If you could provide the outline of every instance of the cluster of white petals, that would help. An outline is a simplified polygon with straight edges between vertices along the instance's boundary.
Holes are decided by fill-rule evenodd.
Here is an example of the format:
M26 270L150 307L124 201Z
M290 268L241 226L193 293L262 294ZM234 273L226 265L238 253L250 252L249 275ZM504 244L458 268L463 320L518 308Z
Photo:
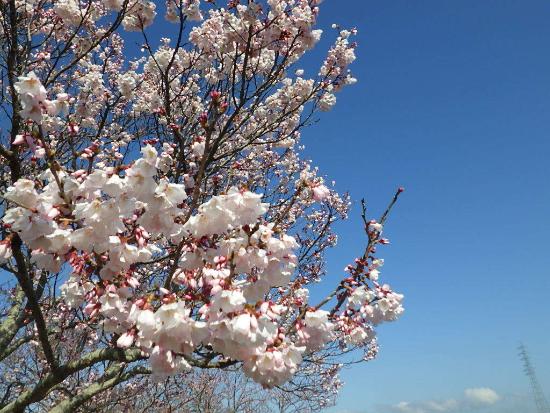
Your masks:
M242 193L235 188L231 188L227 195L215 196L198 208L198 213L189 219L183 227L184 231L189 232L194 238L200 238L206 235L220 234L241 226L253 223L268 210L267 205L260 202L262 195L249 192Z
M266 352L264 352L254 357L249 361L245 362L243 368L246 374L253 379L267 387L272 387L280 385L291 378L292 375L297 371L299 366L302 361L302 354L306 349L302 347L297 347L292 344L283 344L278 347Z
M124 29L128 31L141 31L142 29L151 25L156 15L156 6L154 2L146 0L133 0L129 2L128 11L122 22Z
M46 113L52 116L56 114L62 109L67 98L67 94L59 94L57 100L49 100L47 97L47 91L33 71L24 76L20 76L14 86L18 94L22 108L21 113L23 117L31 119L38 123L42 123L43 114Z
M303 325L299 331L300 338L306 347L310 350L317 350L323 347L327 343L331 341L334 337L334 325L329 318L329 312L322 310L317 310L315 311L307 311L304 317Z

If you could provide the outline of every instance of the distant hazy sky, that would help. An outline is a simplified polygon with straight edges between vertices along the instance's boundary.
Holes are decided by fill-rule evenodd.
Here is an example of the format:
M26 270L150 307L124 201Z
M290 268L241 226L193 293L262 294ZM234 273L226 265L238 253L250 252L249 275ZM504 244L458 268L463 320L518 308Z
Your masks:
M334 33L329 27L333 22L358 28L358 59L353 69L360 82L338 95L337 107L302 135L308 154L323 173L336 180L339 190L349 190L356 201L365 195L373 212L379 213L397 186L402 185L407 189L385 229L393 244L378 251L387 260L382 275L405 296L406 313L400 321L379 328L380 358L343 373L345 384L335 412L381 413L386 412L423 413L442 412L465 413L471 411L529 413L534 411L527 381L516 353L521 340L528 346L542 386L550 398L550 101L550 1L433 0L349 1L327 0L321 4L320 24L325 31L323 45L327 46ZM360 253L360 243L364 241L359 222L357 203L349 221L340 226L340 246L330 254L330 274L337 277L346 263ZM494 403L469 403L465 389L490 388L500 396Z

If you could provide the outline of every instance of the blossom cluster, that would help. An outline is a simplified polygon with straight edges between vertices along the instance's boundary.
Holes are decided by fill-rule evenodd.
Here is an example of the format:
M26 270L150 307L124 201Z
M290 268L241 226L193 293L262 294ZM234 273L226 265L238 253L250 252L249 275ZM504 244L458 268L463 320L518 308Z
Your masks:
M268 388L285 384L314 354L335 354L362 347L370 358L376 347L374 327L381 322L395 320L402 312L402 296L378 280L383 261L374 257L375 245L387 243L382 235L382 224L373 221L367 226L369 248L327 298L316 304L308 287L324 278L324 251L337 243L331 225L339 218L345 218L349 204L309 162L300 158L301 129L316 110L330 110L336 103L336 92L356 81L347 67L355 60L354 30L338 30L338 35L315 77L310 78L297 65L300 58L318 42L323 32L315 27L320 1L303 0L247 2L230 1L226 8L206 6L198 0L166 1L166 20L181 25L176 46L166 37L155 50L144 36L143 57L125 61L123 36L114 31L119 23L124 31L142 32L152 24L158 12L155 2L144 0L89 2L58 0L37 9L33 0L18 3L20 18L30 20L29 32L45 42L32 56L32 66L14 82L14 101L21 121L7 154L24 165L1 195L7 202L1 218L4 239L0 240L0 264L9 269L16 266L14 255L28 254L30 268L37 273L56 274L63 283L52 286L53 297L46 307L54 323L63 323L66 314L77 314L79 328L93 330L91 344L140 349L156 375L170 375L196 366L207 367L241 363L245 374ZM201 22L185 31L187 21Z
M361 286L349 295L347 312L338 318L323 310L308 310L298 322L297 335L288 334L281 322L293 309L269 299L271 288L288 286L297 263L294 252L299 246L292 236L279 232L273 223L262 223L262 217L269 210L261 195L234 188L203 203L185 223L181 223L188 210L185 202L188 197L184 185L172 183L157 176L161 160L171 156L167 153L160 156L151 145L142 148L142 156L122 171L111 168L76 171L70 174L63 171L46 171L35 181L20 178L3 196L17 206L6 210L3 223L31 248L31 261L40 269L58 273L65 262L69 262L72 273L61 289L66 304L74 309L80 306L90 318L101 316L104 329L120 336L116 343L121 347L138 346L150 355L151 368L158 374L171 374L190 367L185 358L201 345L207 345L226 358L243 361L246 374L269 388L289 379L298 369L304 352L318 350L336 337L335 330L339 330L351 344L360 345L372 337L365 329L365 324L396 318L401 311L401 297L382 285L376 293ZM160 286L156 291L144 289L138 266L150 262L160 253L167 250L163 239L166 235L172 241L184 246L169 286L176 286L175 291ZM308 296L307 290L295 290L295 297ZM369 274L374 277L380 263L376 263Z
M57 94L57 99L51 101L47 97L47 92L35 73L31 71L27 76L20 76L14 86L18 94L22 106L21 116L32 120L40 124L42 121L42 116L44 112L52 116L56 114L61 110L67 107L68 94L64 93Z
M232 188L226 194L213 197L183 224L177 223L186 213L185 201L187 197L184 185L171 183L163 179L155 180L160 157L151 145L142 149L143 156L122 172L109 168L69 173L47 171L35 181L20 178L3 196L17 206L6 210L3 223L31 248L31 260L39 268L57 273L65 261L72 265L72 273L61 289L66 303L72 307L82 306L90 317L102 315L104 329L120 335L118 345L126 347L134 343L151 354L151 366L158 373L172 373L189 365L181 355L190 354L199 344L210 345L224 356L245 362L245 369L253 377L268 386L280 384L296 371L305 347L297 347L280 333L278 322L285 307L263 300L271 288L288 285L296 260L293 252L298 246L294 238L281 232L275 237L273 224L261 225L259 219L267 210L267 205L261 202L261 195ZM134 266L149 262L164 246L156 243L165 234L176 241L187 240L172 282L186 289L183 297L163 288L157 291L160 306L155 309L155 298L141 294L139 273ZM311 321L308 313L305 325L314 332L325 327ZM100 268L97 274L90 273L88 261Z

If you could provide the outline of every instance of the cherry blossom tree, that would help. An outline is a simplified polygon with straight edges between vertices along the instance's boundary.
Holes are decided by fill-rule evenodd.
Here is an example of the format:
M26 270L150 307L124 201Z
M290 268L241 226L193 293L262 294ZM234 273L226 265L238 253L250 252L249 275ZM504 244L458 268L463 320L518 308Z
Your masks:
M333 375L328 370L323 374L307 369L300 369L297 375L307 375L306 386L303 380L296 381L296 375L283 385L272 389L263 389L249 378L245 376L238 366L232 366L225 369L194 369L190 372L177 374L158 380L146 375L142 375L97 395L88 400L82 411L117 412L142 412L146 411L163 412L214 413L234 413L238 412L255 413L299 413L316 412L332 404L336 395ZM329 388L333 389L329 394L325 393ZM324 383L328 379L332 383Z
M308 76L299 63L323 33L316 26L320 0L229 1L169 0L164 4L143 0L7 0L0 2L0 61L2 86L0 123L1 223L0 259L2 286L0 302L0 411L74 411L93 402L107 407L144 404L148 400L169 403L185 403L185 394L173 385L200 382L209 373L221 381L235 376L243 389L253 382L287 395L284 403L298 403L299 394L319 408L331 400L340 384L336 374L343 365L376 357L375 325L396 319L402 312L402 296L378 280L383 260L376 257L376 248L389 242L381 235L386 218L402 190L398 190L381 219L369 220L363 207L366 248L342 276L325 277L325 251L337 243L333 223L348 216L349 198L338 193L301 154L302 129L335 105L337 92L356 81L348 68L355 58L354 31L333 26L335 39L320 67ZM333 292L324 298L309 291L319 281ZM159 30L166 35L156 47L152 38Z

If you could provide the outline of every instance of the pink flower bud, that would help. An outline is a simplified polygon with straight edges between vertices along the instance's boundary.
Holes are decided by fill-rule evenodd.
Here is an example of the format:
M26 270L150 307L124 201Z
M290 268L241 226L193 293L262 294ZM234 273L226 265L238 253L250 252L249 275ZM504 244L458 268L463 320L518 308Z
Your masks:
M130 347L133 343L134 342L135 334L133 331L129 331L120 336L117 341L117 346L122 348L126 348Z
M14 145L21 145L26 143L26 139L25 139L24 135L16 135L16 137L12 143Z
M134 304L139 308L142 309L146 303L146 300L143 298L138 299Z

